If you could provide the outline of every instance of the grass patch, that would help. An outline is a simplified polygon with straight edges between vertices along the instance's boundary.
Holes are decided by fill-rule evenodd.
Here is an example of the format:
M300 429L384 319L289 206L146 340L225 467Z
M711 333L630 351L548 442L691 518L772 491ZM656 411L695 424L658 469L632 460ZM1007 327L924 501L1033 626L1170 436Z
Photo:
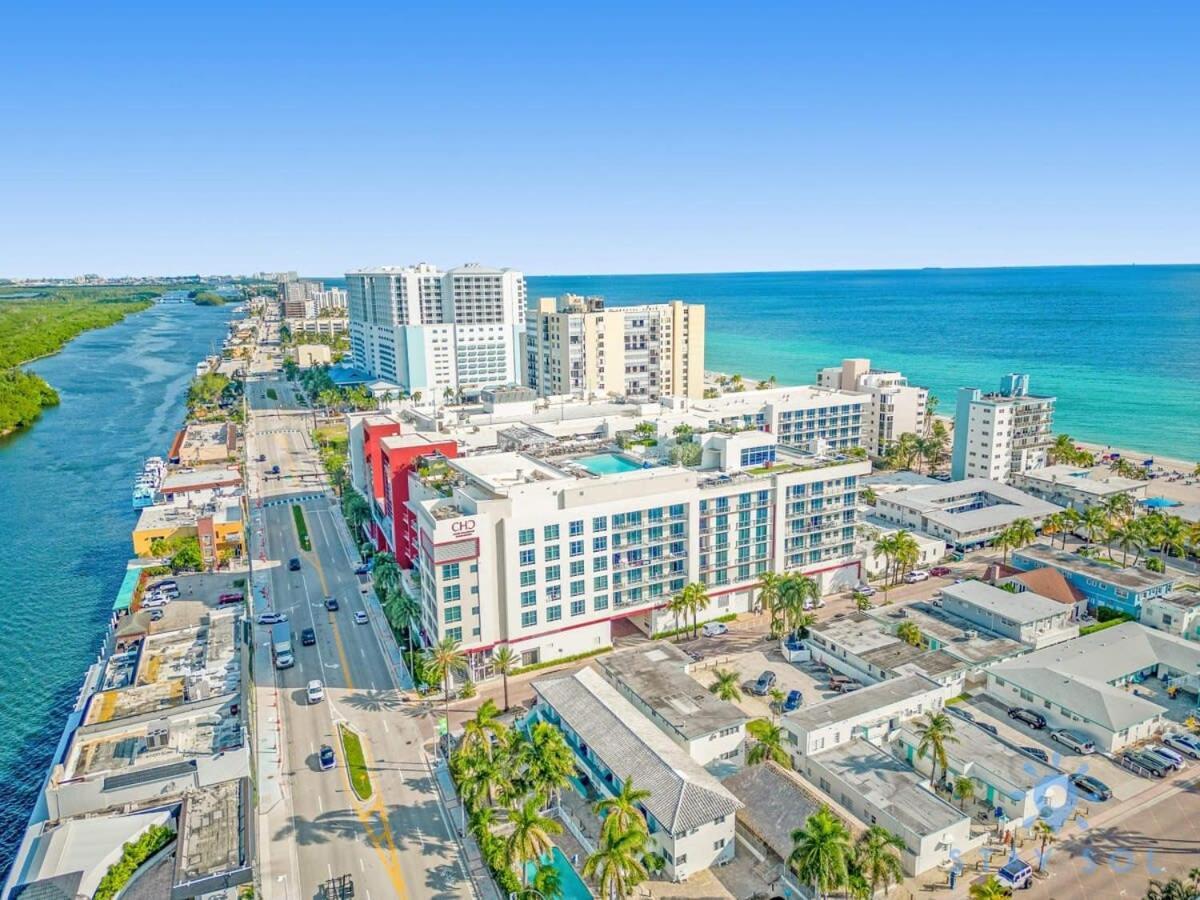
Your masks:
M364 801L370 798L372 794L372 788L367 768L360 738L356 733L344 724L339 724L339 733L342 745L344 756L352 787L359 799Z
M536 663L515 669L511 672L509 677L569 663L593 657L611 651L611 645L591 651Z
M307 526L301 505L293 504L292 510L299 543L302 550L307 551L311 551L312 547Z
M265 393L268 399L273 400L277 400L278 398L276 390L273 388L268 388Z
M1079 632L1081 637L1098 632L1114 626L1119 625L1132 620L1122 617L1102 622L1098 622L1081 627Z
M133 842L124 843L121 858L111 866L103 877L94 895L95 900L112 900L134 875L137 869L164 847L175 839L175 833L170 827L163 825L154 825Z
M967 693L963 693L945 701L945 705L947 706L965 702L971 699L971 695Z

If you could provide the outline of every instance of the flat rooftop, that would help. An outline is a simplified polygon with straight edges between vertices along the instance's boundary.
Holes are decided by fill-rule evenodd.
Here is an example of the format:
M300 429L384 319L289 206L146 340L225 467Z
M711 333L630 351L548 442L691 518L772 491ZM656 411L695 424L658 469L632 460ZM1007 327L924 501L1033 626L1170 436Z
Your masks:
M927 639L932 638L949 654L975 666L1006 659L1029 650L1027 646L1015 640L988 632L976 624L952 615L925 602L920 601L901 606L895 605L875 609L869 614L877 621L894 628L904 621L912 621Z
M209 446L226 446L231 437L226 423L190 423L185 427L182 444L182 448L197 448Z
M747 414L761 410L764 406L771 405L787 408L799 408L839 405L862 407L870 403L870 395L853 393L835 389L829 389L808 385L800 385L760 389L750 389L738 392L727 392L716 398L692 401L690 405L694 412L708 413L718 418Z
M177 469L168 473L163 480L159 489L159 493L177 493L210 488L242 485L242 479L239 471L236 467L214 466L205 466L192 468Z
M785 715L787 720L806 731L810 731L858 718L875 710L891 705L917 699L942 688L938 684L923 676L913 674L886 680L877 684L807 707L803 707Z
M975 530L997 524L1005 524L1017 517L1041 517L1060 510L1058 506L1034 497L1006 484L988 479L970 478L959 481L944 482L880 496L879 503L890 504L916 512L937 523L960 530Z
M253 811L249 804L250 792L249 779L242 778L215 784L187 793L182 810L176 852L175 879L177 883L194 880L240 868L247 864L246 827L252 827Z
M1014 551L1014 558L1019 557L1043 565L1052 566L1062 571L1066 571L1117 586L1140 592L1173 583L1176 579L1172 576L1156 574L1144 569L1131 567L1120 568L1067 551L1057 549L1044 544L1035 544Z
M1200 606L1200 591L1177 590L1170 593L1159 599L1159 602L1165 602L1181 609L1192 609Z
M996 736L990 734L969 721L953 719L955 742L948 742L945 747L950 760L957 761L959 765L952 764L955 769L962 770L965 765L979 766L994 774L1009 785L1027 791L1062 774L1061 770L1020 751L1017 747ZM908 742L914 746L920 744L920 737L911 723L902 723L900 730Z
M854 612L840 619L833 619L810 626L810 632L858 656L877 649L891 646L897 642L898 638L884 629L879 621L861 612Z
M749 718L735 705L718 699L686 672L691 660L683 651L671 644L660 641L600 657L596 662L597 669L611 682L616 682L652 710L657 718L656 724L686 740L700 738L729 727L742 726Z
M1144 491L1147 487L1147 482L1134 480L1112 475L1098 475L1094 470L1059 464L1025 472L1021 477L1038 482L1043 487L1061 485L1075 491L1101 497L1133 491Z
M226 523L242 521L241 505L236 502L221 502L203 507L191 507L160 505L150 506L141 510L135 530L142 531L194 527L200 518L211 515L215 523Z
M1039 595L1030 590L1017 593L1011 593L981 581L970 580L944 587L942 593L944 598L952 598L1021 624L1032 624L1048 618L1065 615L1062 604Z
M931 835L949 829L967 818L964 813L937 797L923 786L924 778L905 763L865 741L856 739L811 757L812 762L828 770L830 774L847 785L871 807L892 817L919 835Z

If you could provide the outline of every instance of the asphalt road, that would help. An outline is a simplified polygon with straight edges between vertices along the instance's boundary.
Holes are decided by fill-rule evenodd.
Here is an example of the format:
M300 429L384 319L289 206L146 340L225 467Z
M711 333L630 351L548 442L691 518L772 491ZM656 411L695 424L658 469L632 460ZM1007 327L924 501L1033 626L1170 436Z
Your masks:
M296 664L285 671L259 665L255 681L274 679L279 715L281 801L263 812L262 887L267 898L313 898L326 880L343 875L353 876L357 898L473 896L457 846L437 797L421 747L429 724L402 701L376 633L383 623L355 624L354 612L367 610L354 569L358 555L331 495L325 494L320 465L310 439L312 413L296 407L290 385L274 376L253 375L246 388L251 409L248 446L251 472L252 551L268 608L287 614L293 626ZM351 791L337 729L344 722L362 736L373 793L364 801ZM292 510L293 503L302 507L311 543L310 551L301 549ZM334 747L339 765L332 771L320 771L317 759L323 744ZM325 685L325 701L308 705L305 686L315 678ZM316 631L316 646L300 646L300 632L307 627ZM330 613L323 605L324 597L337 596L341 609ZM269 627L255 626L258 644L269 641ZM287 560L301 559L300 572L288 571ZM280 467L280 477L265 475L274 464ZM263 611L260 593L255 614Z

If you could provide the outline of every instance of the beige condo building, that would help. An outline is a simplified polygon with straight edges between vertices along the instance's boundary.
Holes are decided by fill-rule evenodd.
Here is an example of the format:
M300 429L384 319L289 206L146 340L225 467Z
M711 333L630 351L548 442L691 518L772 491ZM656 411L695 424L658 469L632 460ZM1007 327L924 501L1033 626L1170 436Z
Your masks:
M526 340L527 384L541 396L614 397L653 401L670 396L702 399L704 387L705 307L676 300L665 303L622 307L605 307L603 298L568 295L557 298L540 298L527 316Z

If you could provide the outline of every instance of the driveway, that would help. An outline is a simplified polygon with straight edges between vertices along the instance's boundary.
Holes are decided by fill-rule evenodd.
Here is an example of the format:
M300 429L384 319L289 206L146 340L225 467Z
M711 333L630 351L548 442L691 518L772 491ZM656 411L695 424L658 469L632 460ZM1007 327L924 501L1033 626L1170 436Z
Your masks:
M767 670L774 672L777 676L776 687L786 694L793 689L802 691L804 705L811 705L838 695L826 689L824 680L818 678L813 669L796 666L785 660L777 648L763 650L752 650L735 656L722 662L694 668L691 675L707 687L715 681L713 673L714 668L731 669L737 672L742 690L742 699L736 703L746 714L756 718L772 718L774 714L769 706L770 698L754 696L749 689L761 673Z

